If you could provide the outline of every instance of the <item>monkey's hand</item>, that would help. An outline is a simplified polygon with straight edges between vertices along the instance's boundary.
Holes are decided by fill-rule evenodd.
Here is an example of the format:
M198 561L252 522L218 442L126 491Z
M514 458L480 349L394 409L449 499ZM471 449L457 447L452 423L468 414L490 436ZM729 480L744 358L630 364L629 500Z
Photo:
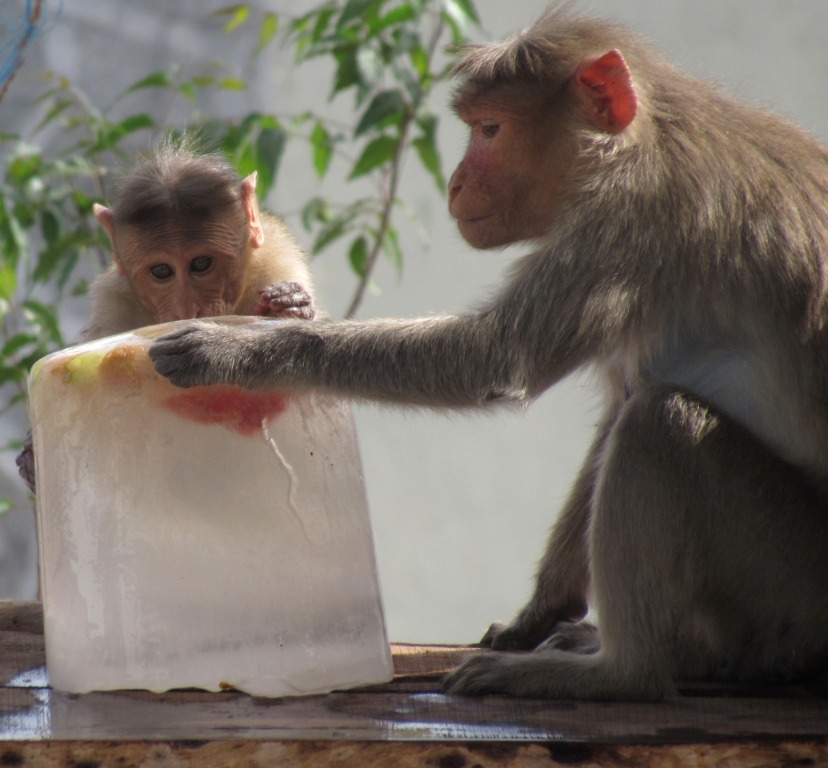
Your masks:
M16 458L16 463L20 475L32 493L35 493L35 475L33 445L32 433L29 429L25 438L21 451Z
M283 281L259 290L259 298L253 309L253 314L258 316L302 319L311 321L315 316L315 309L312 296L297 282Z
M250 376L245 374L249 362L258 358L252 343L256 335L243 326L221 326L208 321L200 322L196 321L191 325L160 337L150 346L149 356L157 372L179 387L188 387L215 384L234 384L240 386L251 386Z

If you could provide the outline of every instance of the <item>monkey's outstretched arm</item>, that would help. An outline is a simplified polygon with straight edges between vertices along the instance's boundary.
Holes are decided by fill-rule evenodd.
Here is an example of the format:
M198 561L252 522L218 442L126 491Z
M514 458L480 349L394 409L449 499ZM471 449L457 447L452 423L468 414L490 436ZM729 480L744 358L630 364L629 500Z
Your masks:
M618 305L596 299L595 293L604 291L581 277L573 279L557 266L553 254L535 254L500 296L478 311L457 315L408 320L317 322L310 324L279 321L258 326L221 326L206 320L156 340L149 352L157 370L179 387L223 383L255 389L274 387L316 387L354 397L425 406L474 407L501 400L526 402L601 351L598 344L622 331ZM593 308L611 306L611 313Z
M523 381L513 353L485 314L400 321L316 323L272 322L263 327L224 327L206 320L156 340L149 352L157 371L181 387L229 382L247 388L283 387L313 387L336 391L350 396L410 404L459 407L481 405L494 400L524 400L529 394L528 381Z

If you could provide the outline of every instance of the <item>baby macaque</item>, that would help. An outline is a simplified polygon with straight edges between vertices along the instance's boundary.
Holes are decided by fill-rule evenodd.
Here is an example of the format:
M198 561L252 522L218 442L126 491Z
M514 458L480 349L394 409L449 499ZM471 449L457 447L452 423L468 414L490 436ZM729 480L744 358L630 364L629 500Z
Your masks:
M312 319L315 315L310 274L304 253L281 220L258 209L255 173L243 180L226 160L218 155L196 153L182 143L167 142L137 162L118 189L112 209L96 204L93 212L113 245L113 264L93 281L89 291L92 307L91 318L79 334L83 342L157 323L224 315L254 315L278 318ZM34 490L34 467L29 434L17 462L20 473L30 489Z
M147 325L185 319L227 315L257 315L288 318L313 319L315 313L311 293L311 279L304 254L281 220L258 210L255 173L242 180L228 162L218 155L200 155L170 142L139 162L121 185L112 208L96 205L93 212L113 243L113 265L94 281L90 289L92 316L80 335L85 341Z

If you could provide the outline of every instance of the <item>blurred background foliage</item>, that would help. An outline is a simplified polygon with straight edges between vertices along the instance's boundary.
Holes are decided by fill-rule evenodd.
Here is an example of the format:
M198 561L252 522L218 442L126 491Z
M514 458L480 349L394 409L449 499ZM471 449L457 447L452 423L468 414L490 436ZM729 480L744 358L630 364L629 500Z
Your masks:
M69 343L62 328L62 303L87 291L87 281L80 266L92 259L100 270L110 263L109 242L92 217L92 203L105 200L108 180L127 163L135 145L148 147L166 131L196 131L206 148L223 151L243 175L258 171L257 191L263 202L277 181L281 158L288 142L301 141L307 145L308 172L321 180L336 167L351 182L363 181L344 204L319 195L299 202L302 222L310 237L312 255L334 251L349 261L356 282L346 316L356 314L382 255L402 269L403 259L394 214L414 215L397 193L405 157L412 154L423 165L442 195L446 187L437 139L437 120L428 100L434 87L450 75L454 52L480 23L472 0L347 0L321 3L302 13L261 10L251 4L236 4L211 13L227 35L246 35L251 58L273 45L287 47L298 67L312 60L329 60L328 104L349 96L353 102L350 124L313 110L291 115L257 111L231 119L213 117L202 108L210 91L247 89L247 83L218 62L210 71L193 73L173 63L128 85L106 106L58 72L44 73L44 89L30 100L39 117L35 130L26 136L0 133L3 172L0 181L0 414L25 406L27 373L35 360ZM38 33L46 15L41 0L27 0L15 27L6 33L0 52L0 100L20 64L28 41ZM161 89L185 103L189 117L180 124L167 125L162 115L145 110L130 112L130 98L149 89ZM58 146L40 139L57 126L64 141ZM5 449L18 449L22 435L6 440Z

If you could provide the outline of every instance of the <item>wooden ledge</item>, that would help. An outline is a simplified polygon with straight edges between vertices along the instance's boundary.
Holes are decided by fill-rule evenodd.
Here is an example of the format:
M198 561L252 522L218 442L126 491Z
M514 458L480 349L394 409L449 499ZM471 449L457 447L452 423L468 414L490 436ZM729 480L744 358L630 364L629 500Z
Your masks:
M489 652L462 646L393 644L395 679L389 683L319 696L266 699L235 692L180 691L158 694L138 691L68 694L48 688L45 667L42 618L40 604L0 601L0 766L140 766L259 766L436 766L442 768L535 767L567 763L594 766L650 766L673 765L713 766L828 765L828 688L813 686L751 688L690 686L679 697L655 704L550 701L493 697L467 698L444 695L438 680L467 654Z

